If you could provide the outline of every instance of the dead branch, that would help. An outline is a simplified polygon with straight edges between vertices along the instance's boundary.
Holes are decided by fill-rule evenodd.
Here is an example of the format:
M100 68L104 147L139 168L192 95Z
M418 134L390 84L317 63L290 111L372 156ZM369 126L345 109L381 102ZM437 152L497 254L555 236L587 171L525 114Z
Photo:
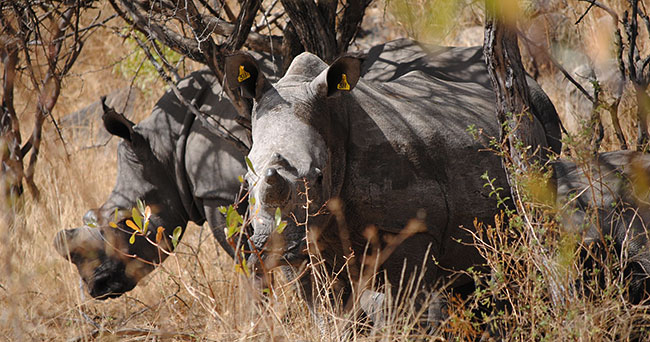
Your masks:
M17 118L14 106L14 85L16 73L16 65L18 61L18 47L14 44L5 44L0 52L4 66L3 71L3 82L2 87L3 91L2 106L0 109L0 174L5 181L0 185L0 194L6 199L21 195L23 191L22 183L23 173L23 158L20 150L21 140L19 120Z
M526 113L530 107L529 100L529 91L525 79L525 74L519 51L516 29L508 24L500 17L498 5L492 5L492 10L487 10L488 15L486 19L484 51L488 72L497 96L497 113L498 121L501 125L501 139L508 139L510 147L508 153L513 160L515 168L524 172L529 170L528 156L523 156L515 146L522 142L524 146L537 146L542 144L534 140L534 118ZM540 149L537 153L537 157L542 163L546 159Z
M84 11L90 4L84 1L66 2L53 1L29 1L4 3L0 11L0 21L2 25L2 44L0 50L4 60L3 100L2 141L10 141L9 163L3 159L2 175L12 175L13 193L18 193L23 181L37 200L40 194L34 182L34 175L39 154L44 122L49 117L67 153L67 148L57 123L51 113L59 97L62 80L70 71L82 51L84 43L94 28L102 25L106 22L98 22L98 17L86 28L81 27L80 18ZM26 75L37 100L34 115L34 124L31 136L21 149L21 139L18 118L13 107L13 91L16 74L19 70ZM23 163L30 151L29 162L25 171Z
M231 143L236 147L244 154L248 154L250 147L231 132L219 122L206 113L199 110L194 102L188 101L182 94L176 85L179 80L176 70L170 70L171 64L167 61L165 56L161 53L159 48L157 48L153 42L154 50L159 58L163 61L162 65L158 62L147 45L140 39L134 35L135 40L157 71L159 75L170 87L176 96L183 105L189 109L191 113L197 117L205 127L210 128L211 131L221 138ZM166 67L169 71L175 74L176 79L174 82L165 70Z
M336 6L336 1L319 1L320 7L312 0L282 0L282 3L305 50L315 54L327 62L332 62L337 55L335 32L335 28L331 24L332 20L330 17L329 9L332 3Z
M347 3L338 27L338 38L337 43L339 55L344 53L352 42L358 31L363 19L366 9L373 0L349 0Z
M639 6L639 0L627 0L631 7L631 15L626 11L623 16L623 25L626 33L628 45L627 58L627 65L628 75L634 86L637 102L637 150L641 151L647 149L650 138L648 132L648 117L650 114L650 96L646 93L650 80L650 70L645 70L650 60L650 55L646 59L642 59L637 45L637 40L639 33L638 17L641 17L646 23L646 28L650 34L650 21L647 15Z

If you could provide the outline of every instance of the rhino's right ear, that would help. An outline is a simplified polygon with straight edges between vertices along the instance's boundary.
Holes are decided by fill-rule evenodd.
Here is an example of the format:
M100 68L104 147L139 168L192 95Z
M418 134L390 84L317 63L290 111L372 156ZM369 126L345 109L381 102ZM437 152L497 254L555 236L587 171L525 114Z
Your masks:
M102 96L101 100L103 111L102 119L105 127L108 132L112 134L120 137L130 142L132 141L133 133L134 133L133 128L135 124L126 118L123 114L117 113L114 109L105 104L106 98Z
M250 54L243 52L238 52L227 57L225 61L225 74L227 86L231 89L240 89L244 97L253 98L258 102L266 88L270 85L263 74L260 71L255 60Z

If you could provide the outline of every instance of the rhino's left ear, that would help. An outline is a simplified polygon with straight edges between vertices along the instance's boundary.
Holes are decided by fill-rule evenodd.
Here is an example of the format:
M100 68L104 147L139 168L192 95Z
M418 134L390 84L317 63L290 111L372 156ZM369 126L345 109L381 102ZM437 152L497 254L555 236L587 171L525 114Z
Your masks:
M106 98L102 95L101 101L104 113L103 112L102 119L105 127L108 132L112 134L120 137L130 142L132 141L134 123L127 119L123 114L117 113L114 109L105 104Z
M343 92L349 92L355 87L360 77L361 69L363 58L351 56L344 56L339 58L328 68L323 71L311 82L311 86L317 94L325 96L331 96Z
M270 85L263 74L260 71L255 60L250 54L243 52L238 52L234 54L226 57L224 68L227 86L231 89L241 89L243 97L252 98L258 101L268 86Z

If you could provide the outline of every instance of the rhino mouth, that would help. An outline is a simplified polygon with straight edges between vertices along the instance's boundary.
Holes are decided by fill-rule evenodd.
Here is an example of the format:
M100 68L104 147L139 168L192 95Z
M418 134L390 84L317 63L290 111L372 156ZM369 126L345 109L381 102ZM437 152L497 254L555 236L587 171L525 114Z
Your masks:
M261 273L264 269L268 271L277 267L284 266L299 266L308 258L307 249L305 238L298 241L290 242L285 248L275 249L268 248L260 250L258 249L259 253L255 253L251 254L247 261L256 273ZM261 256L261 262L259 256Z
M126 275L126 265L121 261L108 257L104 257L99 267L96 268L91 281L86 282L90 294L93 298L103 300L110 298L116 298L131 290L136 286L137 282Z

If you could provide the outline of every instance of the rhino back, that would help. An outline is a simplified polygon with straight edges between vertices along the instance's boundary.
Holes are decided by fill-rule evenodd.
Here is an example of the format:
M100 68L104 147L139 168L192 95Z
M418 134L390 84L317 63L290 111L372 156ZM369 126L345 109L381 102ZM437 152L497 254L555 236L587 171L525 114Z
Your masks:
M447 47L422 44L408 39L400 39L370 48L367 57L362 67L362 74L366 80L385 81L395 80L409 72L416 70L440 79L453 81L459 83L475 83L491 90L491 85L484 62L483 55L481 47Z
M469 47L448 47L422 44L408 39L400 39L376 46L370 49L362 68L362 74L366 80L385 82L396 80L408 73L415 70L439 80L446 81L462 86L482 87L493 93L492 85L487 71L481 46ZM545 139L552 151L559 154L561 150L561 142L560 119L551 101L536 81L527 75L526 78L530 93L531 110L543 128L545 135L535 139L541 141Z

